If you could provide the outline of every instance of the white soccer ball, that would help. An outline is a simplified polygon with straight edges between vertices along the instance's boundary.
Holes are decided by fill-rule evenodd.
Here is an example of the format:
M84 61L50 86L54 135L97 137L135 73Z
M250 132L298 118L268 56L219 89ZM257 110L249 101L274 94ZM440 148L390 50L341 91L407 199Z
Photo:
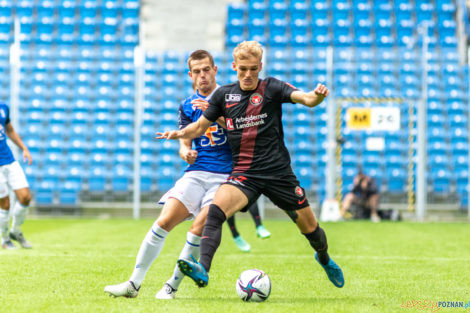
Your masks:
M237 280L236 285L236 290L238 295L243 301L252 302L260 302L264 301L269 297L271 289L271 284L269 276L264 272L260 270L256 269L250 269L242 272Z

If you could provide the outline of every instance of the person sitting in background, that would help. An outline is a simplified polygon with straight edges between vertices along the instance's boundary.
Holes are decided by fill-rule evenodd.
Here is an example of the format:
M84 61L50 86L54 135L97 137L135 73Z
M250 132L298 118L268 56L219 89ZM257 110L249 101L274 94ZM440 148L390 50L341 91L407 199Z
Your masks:
M379 194L377 184L373 178L364 174L360 169L354 180L354 186L351 192L347 193L343 200L341 211L341 216L345 217L352 216L348 211L353 204L356 205L357 209L355 216L356 218L369 217L369 215L372 222L379 222L380 218L378 214Z

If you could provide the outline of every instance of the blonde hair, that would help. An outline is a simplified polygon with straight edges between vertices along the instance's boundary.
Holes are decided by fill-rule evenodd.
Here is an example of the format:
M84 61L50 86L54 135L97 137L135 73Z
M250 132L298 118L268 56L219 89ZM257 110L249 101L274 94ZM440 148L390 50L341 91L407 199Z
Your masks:
M261 61L263 53L263 51L262 47L260 43L256 41L244 41L237 45L237 46L233 51L233 57L235 61L238 60L243 60L249 58L250 56L254 56L255 57Z

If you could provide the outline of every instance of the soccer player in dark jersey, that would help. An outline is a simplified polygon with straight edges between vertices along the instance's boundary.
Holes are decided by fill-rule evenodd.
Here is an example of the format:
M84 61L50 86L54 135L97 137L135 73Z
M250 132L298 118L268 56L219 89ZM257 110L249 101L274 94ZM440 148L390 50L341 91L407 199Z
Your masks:
M178 260L181 271L195 281L199 287L207 286L209 279L208 273L210 269L213 257L220 243L222 224L226 219L253 202L262 194L266 195L272 202L285 211L294 222L316 252L314 257L324 269L331 282L337 287L343 287L344 281L342 270L329 256L327 250L328 246L325 233L319 225L307 199L304 191L292 170L289 153L285 146L282 122L282 104L287 102L299 103L308 107L314 107L322 102L329 92L325 85L319 84L314 90L307 93L299 90L289 84L270 77L261 80L258 75L262 67L261 59L263 50L257 41L241 42L233 51L233 67L237 74L239 81L219 88L211 98L207 109L198 121L189 125L185 129L157 133L157 139L168 139L193 138L201 135L220 116L224 116L233 158L233 169L227 181L219 187L211 204L201 239L200 260L192 262L185 260ZM208 105L204 100L194 100L195 105Z
M199 245L203 227L209 206L219 185L227 180L232 168L232 157L225 130L218 123L213 123L206 133L194 139L180 139L180 157L189 164L184 174L166 194L160 199L159 203L164 204L162 211L143 240L136 258L134 269L128 281L119 284L106 286L104 291L114 297L126 297L133 298L137 297L141 286L147 273L154 261L158 257L168 235L172 229L185 220L195 218L187 234L185 245L178 259L188 258L199 255ZM195 86L195 92L181 103L179 110L179 125L182 129L198 119L202 115L202 111L191 104L194 99L204 99L208 100L219 87L216 82L217 68L210 53L204 50L195 50L188 59L189 74ZM176 265L174 273L156 295L156 299L174 299L179 286L184 276Z

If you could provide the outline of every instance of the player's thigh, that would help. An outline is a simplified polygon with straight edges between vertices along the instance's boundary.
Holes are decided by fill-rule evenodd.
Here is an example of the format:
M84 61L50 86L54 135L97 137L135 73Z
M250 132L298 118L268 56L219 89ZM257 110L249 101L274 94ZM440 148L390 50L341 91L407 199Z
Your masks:
M190 217L190 213L184 204L179 200L175 198L169 198L165 203L163 207L160 215L157 220L159 226L167 231L170 231L176 226L182 222L187 218Z
M6 165L8 168L8 172L7 177L8 183L11 187L13 190L17 190L25 188L29 188L29 184L28 183L24 172L18 161L14 161L14 162L8 165Z
M318 224L315 215L312 210L310 206L303 208L295 211L297 215L296 224L299 229L303 234L307 234L313 232L316 228Z
M222 184L218 189L215 195L213 200L213 204L217 205L225 214L228 218L243 208L248 204L248 198L240 189L235 186L228 184Z
M3 197L0 198L0 209L5 210L9 210L10 208L10 202L8 194L7 196Z
M189 231L193 234L198 236L202 236L204 225L207 219L207 215L209 207L210 206L206 206L201 209L200 213L196 216L191 226Z
M205 173L197 172L188 172L180 179L176 182L175 186L171 189L160 199L159 204L165 204L171 198L179 200L184 206L190 215L187 219L193 218L199 214L200 209L202 206L202 200L207 192L206 183L204 178L206 178Z
M270 179L263 190L263 194L267 196L274 204L283 210L288 211L296 211L309 206L309 203L305 193L305 190L301 187L299 182L294 174L285 175Z
M27 187L23 188L14 190L16 197L18 200L22 205L29 205L30 202L32 197L31 194L29 187Z

